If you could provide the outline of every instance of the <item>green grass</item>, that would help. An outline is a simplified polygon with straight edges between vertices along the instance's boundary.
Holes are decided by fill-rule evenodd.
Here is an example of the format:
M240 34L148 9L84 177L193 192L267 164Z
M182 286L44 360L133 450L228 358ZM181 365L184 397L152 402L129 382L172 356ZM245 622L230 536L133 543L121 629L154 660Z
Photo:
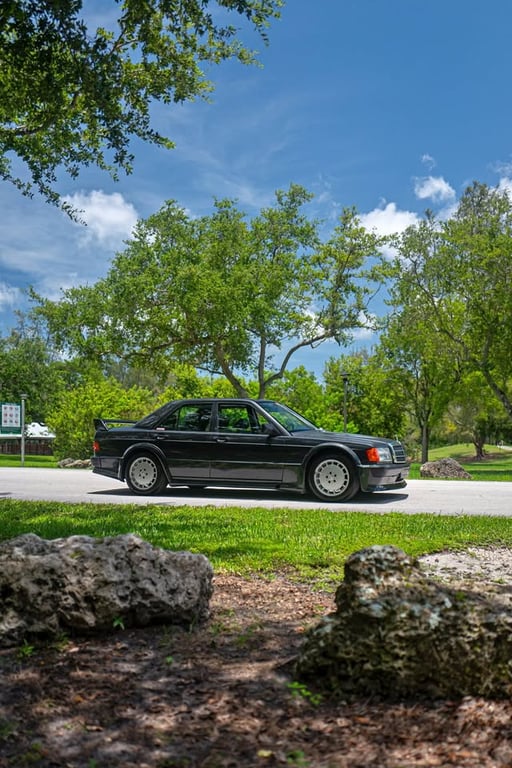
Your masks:
M347 511L267 509L259 508L248 510L235 507L175 507L161 506L72 504L53 502L22 502L0 497L0 539L7 539L29 532L50 539L80 534L98 537L133 533L155 545L168 549L201 552L209 558L215 570L249 575L257 573L269 578L278 572L323 585L340 582L346 557L356 550L375 544L394 544L413 556L448 549L463 549L471 545L483 546L501 544L512 547L512 519L481 516L457 516L356 513ZM456 445L430 451L429 459L452 456L469 471L475 480L512 480L512 452L486 446L487 458L482 462L474 462L472 446ZM57 466L54 457L26 456L26 466L45 467ZM0 466L19 466L20 457L0 455ZM411 477L419 477L419 465L413 465Z
M512 523L509 519L480 516L403 515L398 513L376 514L320 510L252 509L183 506L170 508L161 506L72 504L52 502L25 502L3 499L0 503L0 538L8 539L29 531L50 539L80 534L100 537L132 532L156 546L178 551L183 550L203 553L210 559L215 570L249 575L257 573L269 577L276 573L286 573L297 578L324 585L342 578L345 557L356 550L375 544L394 544L412 555L477 545L503 544L512 547Z
M496 481L512 481L512 451L501 449L496 446L490 445L485 445L485 456L483 461L476 461L474 447L469 444L458 444L429 450L429 460L433 461L443 458L450 457L458 461L471 476L473 480ZM412 463L410 477L414 479L420 479L420 463Z
M56 468L58 465L57 460L54 456L38 455L26 455L24 465L26 467L43 468ZM0 454L0 467L19 467L21 464L21 455Z

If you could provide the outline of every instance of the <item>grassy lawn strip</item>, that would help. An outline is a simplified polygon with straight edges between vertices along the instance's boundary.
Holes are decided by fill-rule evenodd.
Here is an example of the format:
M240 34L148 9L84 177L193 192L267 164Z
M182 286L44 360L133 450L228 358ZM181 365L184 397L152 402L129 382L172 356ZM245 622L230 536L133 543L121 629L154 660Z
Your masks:
M471 476L473 480L482 481L512 481L512 451L491 445L485 445L485 456L483 461L476 461L473 446L466 444L458 444L429 450L429 460L433 461L449 457L455 459ZM415 479L420 479L420 463L413 463L411 467L410 478Z
M25 455L24 467L41 468L57 468L58 462L56 458L52 455ZM21 456L14 454L0 454L0 467L21 467Z
M326 510L244 509L233 507L164 507L160 506L71 504L52 502L26 502L3 499L0 503L0 538L7 539L31 531L43 538L51 539L73 535L110 536L131 532L157 546L177 551L186 550L206 554L215 570L246 575L257 573L269 577L278 572L326 586L330 581L339 581L343 574L343 563L349 554L361 548L375 544L393 544L413 555L477 545L512 545L512 525L509 519L474 516L379 514L342 511L334 513Z

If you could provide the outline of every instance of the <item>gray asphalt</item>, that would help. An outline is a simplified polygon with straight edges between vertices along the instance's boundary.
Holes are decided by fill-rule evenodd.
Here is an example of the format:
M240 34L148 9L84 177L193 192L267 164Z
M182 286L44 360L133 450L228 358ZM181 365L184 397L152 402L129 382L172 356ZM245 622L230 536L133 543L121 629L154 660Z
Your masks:
M39 500L79 503L83 502L174 506L186 504L199 506L204 505L280 508L325 509L340 512L351 510L379 513L399 512L406 514L423 513L449 515L476 515L512 517L512 482L410 480L406 488L397 492L381 492L373 494L362 494L345 504L329 504L298 495L273 491L251 490L206 489L201 491L192 491L187 488L168 488L162 495L150 497L139 497L131 494L123 483L93 474L90 470L70 469L44 469L21 467L17 468L0 468L0 499Z

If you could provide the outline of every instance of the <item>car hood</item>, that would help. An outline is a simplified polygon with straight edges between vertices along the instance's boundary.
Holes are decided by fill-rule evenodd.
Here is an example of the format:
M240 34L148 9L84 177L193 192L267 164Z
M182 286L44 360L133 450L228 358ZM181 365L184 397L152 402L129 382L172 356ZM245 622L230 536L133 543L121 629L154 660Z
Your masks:
M337 442L352 446L371 446L388 445L397 441L389 439L351 433L343 433L315 430L307 430L293 433L293 437L310 440L317 442Z

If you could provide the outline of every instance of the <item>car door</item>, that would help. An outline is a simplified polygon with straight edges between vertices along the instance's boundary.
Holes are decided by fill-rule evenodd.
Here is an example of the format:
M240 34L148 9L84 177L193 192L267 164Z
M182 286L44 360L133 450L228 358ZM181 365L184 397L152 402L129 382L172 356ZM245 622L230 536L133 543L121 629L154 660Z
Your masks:
M280 483L283 475L283 466L281 452L271 438L264 431L265 419L251 404L218 404L217 417L213 419L212 432L213 441L211 458L210 477L218 483L223 481L240 485L244 483L264 485L266 483L273 485Z
M161 424L157 426L153 433L155 442L164 453L166 457L173 483L207 483L210 477L210 465L213 436L209 430L212 410L211 405L194 403L184 405L175 411Z

